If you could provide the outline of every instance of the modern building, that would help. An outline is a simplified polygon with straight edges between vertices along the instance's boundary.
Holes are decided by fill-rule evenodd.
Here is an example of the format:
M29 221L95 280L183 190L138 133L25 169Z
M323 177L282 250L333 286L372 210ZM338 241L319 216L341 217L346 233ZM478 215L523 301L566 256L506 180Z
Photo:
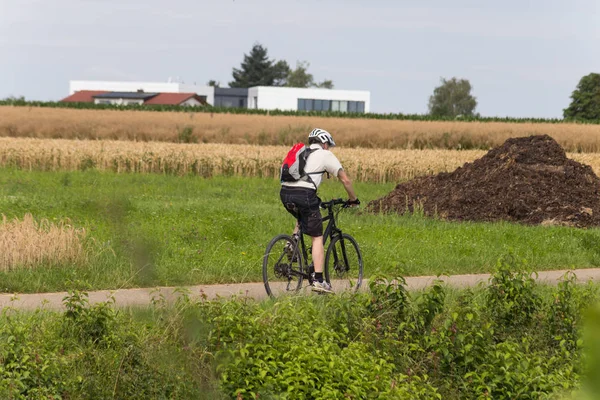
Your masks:
M308 88L270 87L257 86L248 89L248 108L272 110L276 109L283 110L314 111L332 111L366 113L370 111L370 91L355 91L330 89Z
M150 99L145 95L156 94L164 95L168 93L189 94L196 94L208 103L217 107L228 107L262 109L267 110L330 111L366 113L370 112L370 91L309 88L274 87L259 86L248 88L222 88L207 86L187 85L182 83L138 82L74 81L70 81L70 94L79 98L87 97L82 94L76 95L80 92L93 93L94 102L101 103L109 100L114 104L152 104ZM108 95L107 92L118 93L122 96L116 99L114 95ZM124 93L139 93L143 94L124 97ZM62 101L75 101L68 98Z
M248 104L248 88L224 88L214 87L214 107L241 108L247 108Z
M207 104L206 97L197 95L196 93L149 93L141 91L133 92L120 92L98 91L80 90L61 100L61 102L80 102L100 104L127 105L135 104L140 105L167 105L190 106L199 106Z

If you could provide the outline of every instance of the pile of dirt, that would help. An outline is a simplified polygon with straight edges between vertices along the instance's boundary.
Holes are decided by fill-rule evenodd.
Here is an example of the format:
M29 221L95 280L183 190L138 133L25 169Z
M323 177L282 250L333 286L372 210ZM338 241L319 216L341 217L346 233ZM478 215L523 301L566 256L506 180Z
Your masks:
M483 157L471 163L467 163L453 172L421 177L398 185L393 191L384 197L369 203L368 209L374 211L406 213L421 209L427 215L450 220L489 221L505 220L529 224L552 224L584 227L600 225L600 180L590 167L567 158L564 150L555 140L546 135L509 139L502 145L491 150Z

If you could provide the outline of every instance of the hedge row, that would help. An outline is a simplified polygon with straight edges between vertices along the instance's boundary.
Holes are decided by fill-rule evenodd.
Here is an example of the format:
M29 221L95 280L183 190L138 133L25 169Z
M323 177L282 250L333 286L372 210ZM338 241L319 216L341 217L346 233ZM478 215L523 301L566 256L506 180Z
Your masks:
M562 123L600 124L600 120L588 120L545 118L523 118L501 117L465 116L455 117L436 117L424 114L382 113L354 113L327 111L295 111L216 107L208 106L191 108L186 106L170 105L114 105L87 103L66 103L50 101L29 101L17 99L0 100L0 106L42 107L57 108L84 109L115 110L157 111L170 112L192 112L238 114L263 115L286 116L313 116L337 118L371 119L390 120L431 121L493 122L522 123L549 123L553 124Z

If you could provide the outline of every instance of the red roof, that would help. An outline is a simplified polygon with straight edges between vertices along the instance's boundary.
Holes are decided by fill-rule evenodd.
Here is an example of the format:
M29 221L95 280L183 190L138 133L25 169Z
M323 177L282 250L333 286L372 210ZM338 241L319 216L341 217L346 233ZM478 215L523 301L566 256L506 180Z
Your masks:
M144 104L153 105L178 105L182 103L191 98L194 98L202 104L205 104L206 102L204 98L199 96L195 93L160 93L144 102Z
M107 91L99 91L83 90L81 91L77 91L71 95L59 101L62 102L79 102L94 103L94 96L101 94L108 93Z

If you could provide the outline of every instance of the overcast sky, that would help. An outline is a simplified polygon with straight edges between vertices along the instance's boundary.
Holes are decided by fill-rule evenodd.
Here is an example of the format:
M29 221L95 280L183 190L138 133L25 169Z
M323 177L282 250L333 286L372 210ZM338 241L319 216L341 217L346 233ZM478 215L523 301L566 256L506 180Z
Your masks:
M231 79L231 67L237 67L256 41L267 47L271 58L287 60L293 67L297 60L307 60L316 80L332 79L337 89L371 90L371 109L375 112L426 113L428 99L441 77L469 78L478 101L477 111L487 116L561 117L570 95L581 77L591 72L600 72L600 1L596 0L453 0L213 0L0 0L0 98L23 95L28 99L56 100L68 95L69 79L165 81L177 75L187 83L202 84L213 78L226 85Z

